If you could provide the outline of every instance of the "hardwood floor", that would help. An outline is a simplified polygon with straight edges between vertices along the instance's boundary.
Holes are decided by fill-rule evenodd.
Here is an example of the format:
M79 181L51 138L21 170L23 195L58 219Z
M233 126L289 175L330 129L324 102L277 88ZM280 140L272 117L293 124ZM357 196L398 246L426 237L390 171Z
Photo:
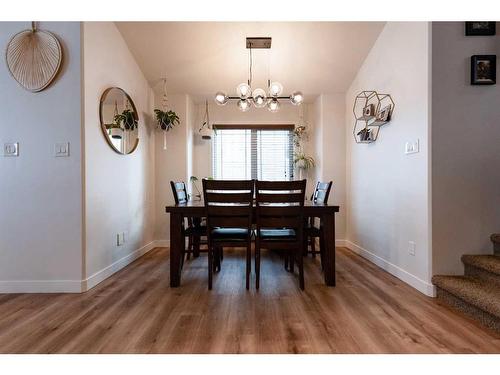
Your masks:
M185 263L181 288L168 288L168 251L162 247L152 251L85 294L0 294L0 352L5 353L451 353L500 353L500 335L481 327L473 321L425 296L347 249L340 248L337 252L337 287L331 288L324 286L318 260L305 260L306 290L302 292L298 289L297 277L286 272L279 257L271 253L263 253L260 291L255 291L253 274L251 291L245 291L244 251L234 250L226 253L221 272L215 276L213 291L207 291L206 255Z

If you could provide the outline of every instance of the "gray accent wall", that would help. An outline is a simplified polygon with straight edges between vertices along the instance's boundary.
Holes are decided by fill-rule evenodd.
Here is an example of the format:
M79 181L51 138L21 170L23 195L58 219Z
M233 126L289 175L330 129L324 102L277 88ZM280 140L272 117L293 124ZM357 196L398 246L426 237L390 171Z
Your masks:
M81 31L79 22L40 22L38 27L53 32L61 42L64 56L61 70L55 81L44 91L37 93L28 92L11 77L3 57L0 63L0 286L0 291L79 291L82 277L82 232L82 130L81 111L82 107L81 50ZM30 28L30 22L1 22L0 27L0 49L4 51L11 37L22 30ZM19 142L19 157L3 157L3 147L5 142ZM54 157L55 142L70 142L70 157Z
M432 27L432 209L433 274L462 274L463 268L460 260L461 254L492 254L493 250L489 235L500 230L500 83L490 86L470 86L470 56L478 54L500 54L500 38L498 27L496 36L485 36L465 37L464 22L433 22Z

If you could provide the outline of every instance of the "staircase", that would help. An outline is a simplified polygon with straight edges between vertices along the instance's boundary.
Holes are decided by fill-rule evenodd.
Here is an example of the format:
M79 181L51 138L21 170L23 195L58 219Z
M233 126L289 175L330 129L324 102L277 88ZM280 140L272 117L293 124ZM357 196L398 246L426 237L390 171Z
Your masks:
M432 278L432 283L436 286L438 299L459 310L488 327L500 332L500 234L493 234L491 237L494 247L494 255L463 255L461 259L464 265L464 276L458 276L436 275Z

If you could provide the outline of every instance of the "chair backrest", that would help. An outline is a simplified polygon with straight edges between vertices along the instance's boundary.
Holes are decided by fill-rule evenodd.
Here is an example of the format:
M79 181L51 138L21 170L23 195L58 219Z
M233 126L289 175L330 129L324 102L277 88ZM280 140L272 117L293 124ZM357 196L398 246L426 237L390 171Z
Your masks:
M318 181L316 185L315 189L311 197L311 201L315 203L322 204L327 204L332 184L332 181L326 182L320 182Z
M207 216L207 220L208 234L214 228L245 228L249 230L249 236L251 231L254 189L255 184L254 180L213 180L203 179L203 193Z
M302 233L303 223L303 211L306 183L306 179L298 181L256 181L256 203L257 229L260 233L260 229L275 228L291 228Z
M182 204L187 203L188 199L188 196L185 183L183 182L178 182L170 181L171 186L175 202L175 204Z

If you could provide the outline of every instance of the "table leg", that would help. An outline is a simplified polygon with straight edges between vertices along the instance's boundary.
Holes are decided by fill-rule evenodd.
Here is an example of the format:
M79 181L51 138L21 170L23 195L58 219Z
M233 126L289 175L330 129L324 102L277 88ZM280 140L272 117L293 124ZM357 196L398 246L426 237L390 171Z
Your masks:
M333 214L324 214L321 218L321 225L323 230L324 240L324 263L323 268L324 272L325 284L328 286L336 286L335 263L335 223Z
M181 258L184 251L185 241L182 229L182 224L183 218L182 214L176 213L171 213L170 218L170 287L176 287L180 286L181 264Z
M193 245L192 249L194 258L200 257L199 256L200 252L200 236L193 236ZM201 218L197 217L194 217L193 220L193 226L198 227L202 226L201 225Z

